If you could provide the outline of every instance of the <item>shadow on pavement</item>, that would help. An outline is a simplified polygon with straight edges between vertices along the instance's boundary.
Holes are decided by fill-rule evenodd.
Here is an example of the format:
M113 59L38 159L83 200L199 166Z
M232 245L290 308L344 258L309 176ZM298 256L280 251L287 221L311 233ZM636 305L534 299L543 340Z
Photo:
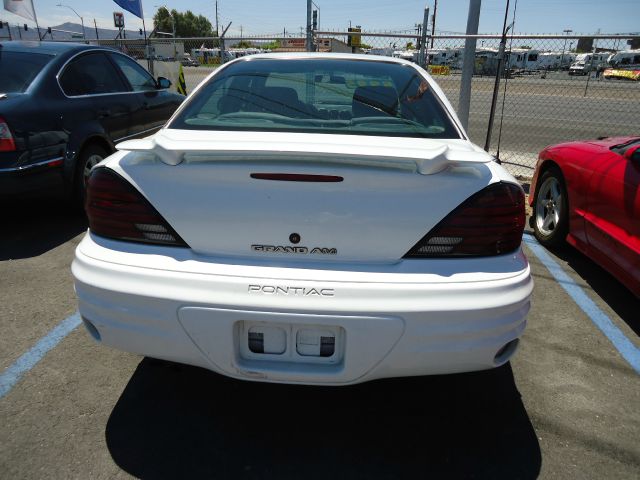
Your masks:
M0 220L2 231L0 238L0 261L12 259L20 259L38 256L66 242L86 230L87 226L87 219L83 212L61 199L47 197L25 201L17 200L12 200L10 204L1 209Z
M565 246L549 250L559 258L566 262L593 290L636 334L640 336L640 300L636 297L614 277L586 256L577 250L569 246Z
M491 371L457 375L386 380L347 387L313 387L261 384L233 380L202 369L144 358L139 365L111 414L106 429L106 441L113 460L126 472L139 478L275 478L279 479L352 478L422 478L432 476L450 478L536 478L541 468L541 454L536 435L520 397L509 365Z

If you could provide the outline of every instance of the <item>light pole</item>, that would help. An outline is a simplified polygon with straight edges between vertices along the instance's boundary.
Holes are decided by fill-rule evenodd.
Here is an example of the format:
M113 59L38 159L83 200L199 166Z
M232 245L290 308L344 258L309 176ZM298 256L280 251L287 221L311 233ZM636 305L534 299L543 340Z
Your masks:
M564 57L566 46L567 38L565 38L563 46L563 51L561 56L560 67L561 71L563 69ZM574 31L570 29L566 29L562 31L567 35L572 32Z
M174 53L174 62L177 58L177 53L175 40L176 36L175 20L174 16L171 12L167 7L166 5L154 5L155 8L164 8L167 12L171 18L172 22L173 47Z
M82 27L83 39L84 40L86 40L85 28L84 27L83 17L79 15L77 11L73 8L71 6L64 4L60 3L55 6L70 8L69 9L71 10L80 18Z

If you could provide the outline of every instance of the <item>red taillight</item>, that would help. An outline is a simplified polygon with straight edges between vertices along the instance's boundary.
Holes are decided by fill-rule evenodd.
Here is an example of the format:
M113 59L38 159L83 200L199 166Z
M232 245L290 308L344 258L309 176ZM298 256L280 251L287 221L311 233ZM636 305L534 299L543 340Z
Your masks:
M91 174L88 180L85 204L85 208L89 221L90 230L97 235L119 240L187 247L188 246L149 202L134 187L118 174L106 168L97 168Z
M424 237L406 254L404 258L474 256L491 256L504 254L516 250L521 243L525 222L524 194L521 188L515 185L506 183L499 183L488 186L462 203Z
M16 150L15 142L8 125L4 119L0 116L0 152L12 151Z

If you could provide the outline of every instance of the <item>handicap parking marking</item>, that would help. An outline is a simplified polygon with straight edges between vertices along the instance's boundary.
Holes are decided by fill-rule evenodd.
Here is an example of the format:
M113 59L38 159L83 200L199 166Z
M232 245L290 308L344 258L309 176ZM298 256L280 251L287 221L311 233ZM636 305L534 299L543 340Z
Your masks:
M52 329L43 337L30 349L22 355L3 372L0 376L0 398L8 394L19 381L23 375L29 371L51 350L81 323L81 315L77 312L62 321Z
M578 306L608 339L622 356L636 372L640 375L640 349L636 347L602 310L592 300L579 285L575 282L537 241L533 236L525 234L523 240L532 253L540 260L558 283L562 287Z

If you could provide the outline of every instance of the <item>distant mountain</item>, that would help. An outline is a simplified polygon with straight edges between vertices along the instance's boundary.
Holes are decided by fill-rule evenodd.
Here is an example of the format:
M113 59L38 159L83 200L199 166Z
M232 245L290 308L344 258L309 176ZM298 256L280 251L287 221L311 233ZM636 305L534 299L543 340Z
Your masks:
M47 27L40 27L40 36L44 35L43 40L61 40L75 40L82 41L82 24L67 22L60 25L50 27L52 30L51 34L47 33ZM10 25L11 37L14 41L21 38L24 40L37 40L38 36L35 28L30 28L26 31L22 28L15 25ZM97 33L99 40L114 40L118 34L118 29L108 29L97 27ZM86 40L96 40L96 30L93 25L85 24L85 30ZM125 30L125 35L127 39L141 39L144 37L136 30ZM6 24L0 31L0 39L7 40L9 36Z

